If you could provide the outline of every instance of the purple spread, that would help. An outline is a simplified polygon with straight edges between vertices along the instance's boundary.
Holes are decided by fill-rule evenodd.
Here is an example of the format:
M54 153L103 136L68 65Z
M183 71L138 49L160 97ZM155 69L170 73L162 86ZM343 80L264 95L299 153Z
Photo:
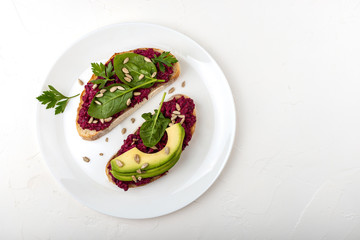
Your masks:
M97 88L95 89L92 88L94 84L90 82L88 82L85 87L85 93L82 97L83 103L79 112L78 124L79 124L81 128L86 129L99 131L105 129L110 126L111 122L123 113L122 111L112 116L113 117L111 121L102 123L99 120L97 123L93 123L89 124L88 122L91 117L88 114L88 109L90 105L92 100L100 89ZM141 102L145 99L148 99L148 96L151 91L151 89L156 87L160 83L156 83L150 88L140 88L135 91L142 94L138 96L134 96L131 100L130 108ZM156 77L158 79L164 79L166 83L169 80L170 76L173 72L172 67L165 66L165 72L161 72L157 62L156 67L158 73ZM159 52L155 52L154 49L141 50L138 49L133 52L149 58L154 58L154 54L159 57L160 53ZM115 79L114 81L110 81L106 83L105 87L115 83L122 83L119 78L114 74ZM113 64L113 57L111 61ZM107 66L107 64L104 65Z
M176 110L176 103L180 104L180 113L185 116L185 120L182 124L185 131L185 136L182 149L184 150L188 144L192 137L191 133L191 129L196 122L196 118L193 114L194 108L195 110L195 105L192 99L182 97L178 99L173 99L167 102L164 102L161 111L166 118L171 118L172 112ZM139 132L140 127L135 134L130 134L124 141L124 143L116 155L116 157L127 151L135 147L136 147L141 151L145 153L154 153L159 151L164 148L167 142L167 136L166 131L160 142L155 146L159 149L156 150L146 147L143 143L140 137ZM127 191L129 187L129 184L134 184L134 182L121 181L117 179L110 173L113 181L117 186ZM143 185L151 181L151 178L145 178L135 183L137 185ZM178 117L175 122L177 123L182 120ZM111 170L111 165L109 165L107 169Z

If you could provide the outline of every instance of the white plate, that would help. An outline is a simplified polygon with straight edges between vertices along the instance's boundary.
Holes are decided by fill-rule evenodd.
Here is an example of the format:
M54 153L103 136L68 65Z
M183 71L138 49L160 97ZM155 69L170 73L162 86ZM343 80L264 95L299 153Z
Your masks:
M122 128L127 128L127 133L132 132L142 123L141 114L156 109L162 97L161 93L154 97L139 110L117 127L107 135L95 141L85 141L78 136L75 126L75 119L79 98L71 100L64 113L56 116L53 109L47 110L39 104L37 112L37 125L38 137L43 157L53 175L66 190L79 201L90 208L109 215L132 219L149 218L164 215L180 209L195 200L207 190L217 178L222 170L228 158L232 148L235 132L235 111L233 98L226 79L220 68L210 55L198 44L186 36L173 30L158 25L139 23L128 23L107 26L90 33L72 45L57 61L49 73L44 83L43 90L50 84L68 96L80 93L83 88L78 83L78 77L87 82L91 74L90 63L108 59L113 53L143 47L152 47L170 51L177 57L181 66L181 73L179 79L170 87L175 87L175 94L180 93L188 95L195 101L197 112L197 127L189 146L184 151L179 161L169 172L165 177L145 186L125 191L108 182L105 172L105 166L110 157L120 148L126 135L121 134ZM88 164L82 160L82 156L88 156L91 160ZM135 125L130 122L130 117L136 118ZM182 81L186 81L186 87L181 87ZM109 137L109 142L105 142L105 137ZM98 156L101 152L105 156Z

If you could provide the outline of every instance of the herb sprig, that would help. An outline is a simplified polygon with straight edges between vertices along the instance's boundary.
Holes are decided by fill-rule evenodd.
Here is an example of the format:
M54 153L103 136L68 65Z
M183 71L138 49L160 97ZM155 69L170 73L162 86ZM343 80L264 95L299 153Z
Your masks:
M99 63L91 63L92 68L92 72L97 76L99 77L103 77L103 79L98 78L98 79L90 81L93 83L99 85L99 88L103 88L108 81L113 81L114 79L113 77L115 73L114 74L114 69L112 64L110 61L109 63L106 67L103 63L97 64Z
M163 52L161 55L157 56L154 53L154 58L151 59L154 64L159 63L159 68L161 72L164 72L165 70L165 65L169 67L170 67L175 63L179 61L176 58L170 54L170 52Z
M168 125L171 121L170 119L164 117L164 116L161 112L161 108L163 104L166 95L165 91L159 107L155 112L153 116L151 113L144 113L142 116L146 121L143 123L140 129L140 136L142 140L144 145L148 147L152 147L156 145L161 139L164 134L166 129Z
M55 108L55 115L64 112L68 102L71 98L77 97L79 94L69 97L65 96L57 90L51 85L48 85L48 86L50 90L45 91L39 96L37 98L43 105L47 105L46 108L47 109L51 108Z

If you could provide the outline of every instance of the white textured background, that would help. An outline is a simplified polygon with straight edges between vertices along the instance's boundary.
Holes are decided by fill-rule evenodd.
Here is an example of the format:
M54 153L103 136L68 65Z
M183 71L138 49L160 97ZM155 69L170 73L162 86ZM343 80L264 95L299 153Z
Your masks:
M211 1L177 0L130 1L116 0L0 0L0 68L2 93L1 97L0 182L0 239L162 239L166 237L173 239L360 239L360 7L360 0L272 0ZM186 208L166 216L144 220L131 220L109 217L82 206L57 184L44 164L36 140L35 117L36 99L45 76L56 59L71 43L90 31L102 26L121 22L147 22L161 24L186 34L203 46L219 63L228 79L236 102L238 128L234 147L228 163L218 181L201 197Z

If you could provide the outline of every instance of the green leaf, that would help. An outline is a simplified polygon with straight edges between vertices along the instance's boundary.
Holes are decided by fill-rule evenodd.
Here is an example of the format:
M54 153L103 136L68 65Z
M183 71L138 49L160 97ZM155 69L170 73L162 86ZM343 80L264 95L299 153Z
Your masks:
M100 63L91 63L92 68L92 72L97 76L103 77L105 78L107 77L105 71L105 65L102 63L98 64Z
M106 69L106 75L108 79L109 77L109 79L114 75L112 62L110 61L107 66Z
M114 62L115 73L123 83L133 87L140 85L147 82L152 79L155 78L151 77L154 72L157 72L156 66L151 62L146 62L144 56L138 54L132 53L125 53L123 54L116 55L113 62ZM132 79L130 82L126 81L125 78L126 76L122 69L125 68L129 71L129 75L131 75ZM143 87L143 88L148 88L150 87L155 83L153 83ZM124 64L124 59L129 58L128 62ZM141 74L145 76L141 80L139 78Z
M63 113L67 105L68 101L68 99L57 103L56 105L57 107L55 109L55 115L60 114L58 113Z
M161 139L165 132L168 125L171 121L170 119L164 117L162 113L160 112L166 93L164 93L161 103L158 110L155 110L154 116L149 113L143 114L142 117L146 120L142 125L140 129L140 136L142 140L144 145L148 147L152 147L156 145Z
M179 61L176 58L170 54L170 52L163 52L161 55L157 56L154 53L154 59L153 57L152 62L157 63L159 63L159 68L161 72L164 72L165 70L164 64L165 65L169 67L170 67L175 63Z

